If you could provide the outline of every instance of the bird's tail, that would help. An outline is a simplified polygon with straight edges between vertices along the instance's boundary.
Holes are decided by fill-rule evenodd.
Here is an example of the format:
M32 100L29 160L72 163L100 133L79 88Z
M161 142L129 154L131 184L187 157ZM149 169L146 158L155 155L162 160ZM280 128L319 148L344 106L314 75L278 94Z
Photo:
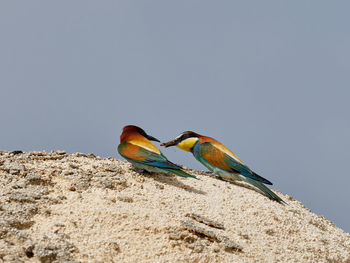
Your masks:
M287 204L287 203L276 194L272 191L266 186L262 183L255 180L249 178L245 178L246 181L256 187L260 190L269 198L282 203Z
M178 169L172 169L166 168L162 168L162 170L164 170L170 173L172 173L179 176L184 177L191 177L197 179L197 177L193 175L189 174L182 170Z

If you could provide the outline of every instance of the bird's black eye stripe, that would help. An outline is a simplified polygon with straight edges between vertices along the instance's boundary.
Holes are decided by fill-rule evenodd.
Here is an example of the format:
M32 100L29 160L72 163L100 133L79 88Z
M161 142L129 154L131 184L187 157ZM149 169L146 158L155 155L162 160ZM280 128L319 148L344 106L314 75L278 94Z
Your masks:
M142 136L147 137L147 135L145 131L141 129L139 129L139 132Z

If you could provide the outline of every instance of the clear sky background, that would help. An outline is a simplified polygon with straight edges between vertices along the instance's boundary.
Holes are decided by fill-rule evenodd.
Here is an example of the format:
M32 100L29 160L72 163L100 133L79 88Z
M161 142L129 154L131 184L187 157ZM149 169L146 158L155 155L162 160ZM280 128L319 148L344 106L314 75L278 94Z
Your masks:
M119 157L116 150L122 126L135 123L163 142L172 139L184 130L191 130L216 138L230 148L256 172L274 182L274 188L301 201L314 212L325 216L346 231L350 233L349 176L350 150L350 1L97 1L0 1L0 149L9 151L19 149L24 151L62 149L72 152L94 153L103 157ZM161 150L171 160L191 168L205 170L190 154L173 147Z

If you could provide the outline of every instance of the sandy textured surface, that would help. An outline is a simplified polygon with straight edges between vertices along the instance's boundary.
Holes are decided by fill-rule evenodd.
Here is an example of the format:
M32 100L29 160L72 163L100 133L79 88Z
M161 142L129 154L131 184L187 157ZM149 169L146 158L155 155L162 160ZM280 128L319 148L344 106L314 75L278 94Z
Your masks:
M9 153L0 151L0 182L1 186L0 221L0 261L7 262L346 262L350 263L350 235L346 233L324 218L312 213L299 202L287 196L279 195L290 204L282 205L267 198L246 186L223 181L211 177L209 173L196 173L199 180L181 178L173 176L144 174L140 171L134 170L128 163L112 158L106 159L78 153L68 155L62 151L51 152Z

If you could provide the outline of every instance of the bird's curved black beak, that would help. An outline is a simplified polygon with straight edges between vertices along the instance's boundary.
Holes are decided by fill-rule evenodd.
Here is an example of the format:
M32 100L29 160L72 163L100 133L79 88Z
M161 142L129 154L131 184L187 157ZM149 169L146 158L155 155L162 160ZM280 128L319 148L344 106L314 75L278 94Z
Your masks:
M147 135L147 139L152 140L150 141L154 141L161 142L159 140L149 135Z
M175 139L168 142L159 144L161 145L160 146L168 147L177 145L179 141L178 139Z

